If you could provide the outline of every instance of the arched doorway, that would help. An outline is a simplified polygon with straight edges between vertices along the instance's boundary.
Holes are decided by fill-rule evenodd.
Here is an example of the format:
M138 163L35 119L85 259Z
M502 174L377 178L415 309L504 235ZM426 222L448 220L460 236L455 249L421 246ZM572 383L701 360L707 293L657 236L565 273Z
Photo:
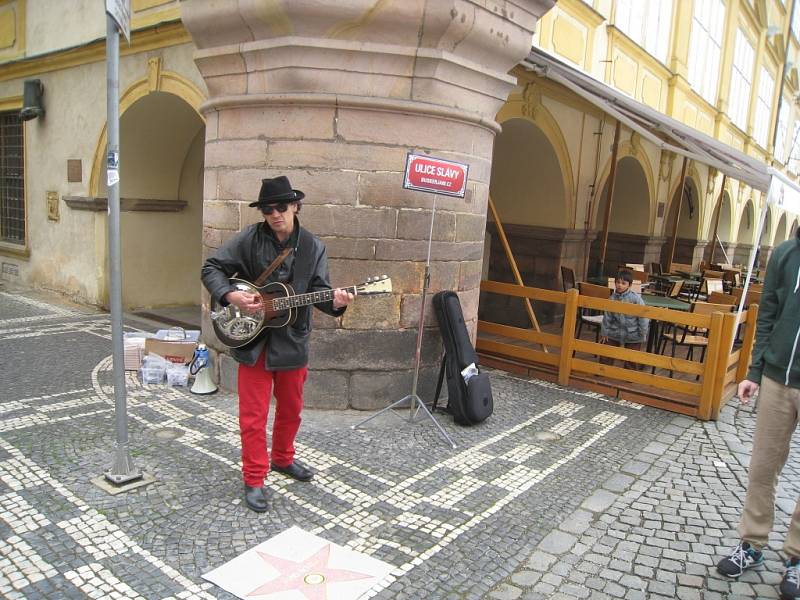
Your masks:
M787 239L787 220L786 213L783 213L780 218L778 222L773 240L773 247L778 245Z
M200 296L199 271L202 259L203 167L205 132L204 122L196 110L180 97L167 92L155 91L137 98L120 116L120 180L122 248L122 303L127 310L157 307L198 305ZM105 183L101 178L98 183L98 195L107 195Z
M645 171L638 159L632 156L625 156L617 161L614 190L608 222L608 239L603 274L612 275L616 272L618 266L627 263L646 263L645 250L649 237L651 195ZM591 247L589 265L598 265L600 258L603 225L605 218L609 182L607 178L596 201L594 216L594 229L599 233Z
M542 130L529 120L514 118L502 123L502 132L495 137L490 188L490 194L503 223L547 227L562 228L567 225L567 217L564 182L558 157L552 145Z
M748 264L750 252L752 247L755 242L755 229L757 224L752 200L748 200L741 214L736 236L736 249L733 262L736 264Z
M722 196L722 202L719 211L717 224L716 239L712 239L714 232L714 226L712 222L709 233L709 250L707 254L707 261L717 263L730 263L731 254L730 251L732 214L730 194L725 189Z
M550 136L560 135L556 127L548 134L530 119L514 117L502 122L502 131L495 137L490 186L490 194L525 285L554 289L561 289L559 267L565 251L565 236L570 220L569 188L571 177L569 166L564 165L556 148L559 140L552 141ZM531 325L521 300L490 294L481 296L479 313L492 321L524 327ZM512 270L493 222L487 222L487 242L484 257L484 276L496 281L515 282ZM543 304L534 308L541 323L554 319L554 306Z
M699 257L697 257L701 218L701 200L698 186L693 177L687 176L683 186L678 185L672 196L667 218L664 222L664 229L663 234L667 241L662 248L661 259L662 265L669 269L671 242L674 231L675 216L680 202L681 209L677 226L677 238L672 262L696 265L699 261Z
M788 239L792 237L797 235L798 225L798 221L799 220L795 219L789 231L787 238Z

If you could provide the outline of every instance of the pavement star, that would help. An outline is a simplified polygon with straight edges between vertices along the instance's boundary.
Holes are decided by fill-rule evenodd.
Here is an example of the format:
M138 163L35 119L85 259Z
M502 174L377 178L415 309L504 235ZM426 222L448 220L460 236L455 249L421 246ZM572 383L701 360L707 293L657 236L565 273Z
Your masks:
M331 545L327 544L313 555L301 562L289 561L260 551L256 551L263 561L278 570L279 576L249 592L247 597L271 594L285 591L296 590L305 595L308 600L327 600L327 584L332 583L368 579L374 577L368 573L339 569L335 569L328 567Z

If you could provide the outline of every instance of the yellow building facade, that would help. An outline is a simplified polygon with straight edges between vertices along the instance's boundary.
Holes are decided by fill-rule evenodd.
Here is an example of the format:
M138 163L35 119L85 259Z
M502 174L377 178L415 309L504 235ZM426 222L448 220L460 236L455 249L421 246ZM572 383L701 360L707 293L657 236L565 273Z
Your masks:
M800 15L794 0L562 0L540 20L533 46L640 103L786 173L796 182L800 152L800 112L798 79ZM528 285L553 288L559 279L558 266L567 266L584 277L599 257L599 234L604 222L616 119L569 89L550 80L524 62L514 71L519 83L497 116L503 127L495 142L491 195ZM683 157L659 147L622 124L618 144L615 187L611 205L606 272L625 262L667 264ZM757 222L765 195L701 162L688 160L674 261L696 265L710 258L715 228L714 262L745 263L757 236ZM769 207L758 261L764 266L770 248L792 236L799 216ZM491 241L489 276L502 278L508 267L494 236Z

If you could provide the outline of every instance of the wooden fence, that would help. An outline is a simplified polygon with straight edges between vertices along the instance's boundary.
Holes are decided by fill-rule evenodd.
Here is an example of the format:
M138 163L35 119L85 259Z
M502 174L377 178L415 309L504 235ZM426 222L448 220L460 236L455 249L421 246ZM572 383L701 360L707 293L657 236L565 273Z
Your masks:
M483 364L555 381L562 385L594 390L622 398L696 417L703 420L716 420L722 405L734 394L736 383L745 376L753 346L758 306L754 305L742 313L736 350L731 352L735 335L735 313L716 312L709 315L636 305L604 299L582 296L574 289L562 292L484 280L481 284L481 292L498 294L564 305L564 320L560 332L539 331L484 321L478 321L477 349ZM660 322L662 328L670 324L706 329L708 341L704 359L699 361L601 344L576 338L576 327L579 311L583 308L639 316ZM600 363L599 356L644 365L645 371ZM675 376L650 373L658 369L674 372Z

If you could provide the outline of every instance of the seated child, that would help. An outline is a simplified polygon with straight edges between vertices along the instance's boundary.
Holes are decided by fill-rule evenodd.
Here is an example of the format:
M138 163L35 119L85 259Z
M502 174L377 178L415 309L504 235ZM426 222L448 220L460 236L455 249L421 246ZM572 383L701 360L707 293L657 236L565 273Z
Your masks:
M643 342L647 340L649 325L649 319L630 315L608 312L605 311L600 333L600 342L615 346L620 346L635 350L640 350ZM609 299L634 304L644 305L642 297L631 289L633 280L631 271L621 270L617 273L615 280L615 289ZM636 369L640 368L636 364L626 361L624 367ZM614 360L610 358L602 358L601 362L605 364L613 364Z

